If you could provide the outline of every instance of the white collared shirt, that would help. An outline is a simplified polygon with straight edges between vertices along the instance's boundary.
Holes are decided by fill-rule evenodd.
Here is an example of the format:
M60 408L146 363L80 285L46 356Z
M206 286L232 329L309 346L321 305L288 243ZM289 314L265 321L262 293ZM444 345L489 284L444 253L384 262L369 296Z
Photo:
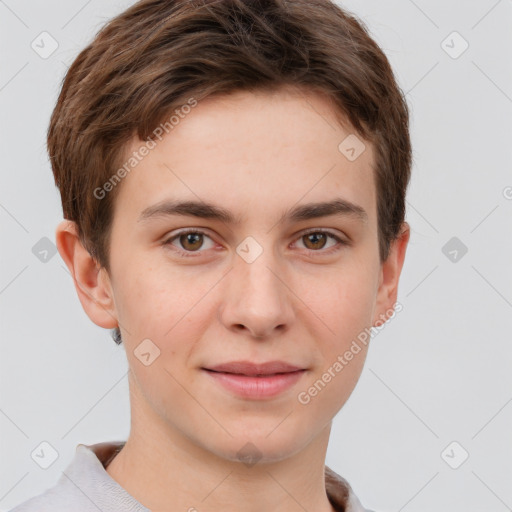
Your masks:
M124 441L115 441L89 445L81 444L77 445L74 457L55 485L42 493L27 500L14 508L9 512L151 512L149 508L144 507L109 475L105 468L124 445ZM364 509L346 480L326 466L325 471L326 492L334 508L344 512L373 512Z

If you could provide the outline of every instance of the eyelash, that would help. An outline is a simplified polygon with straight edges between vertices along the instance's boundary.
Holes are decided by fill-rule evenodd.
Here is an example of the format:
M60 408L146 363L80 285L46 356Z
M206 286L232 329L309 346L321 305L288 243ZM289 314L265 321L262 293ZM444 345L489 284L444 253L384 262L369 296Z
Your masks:
M312 253L320 253L320 255L330 255L340 250L345 246L350 246L349 242L340 238L340 237L329 231L321 229L313 229L302 233L299 239L310 234L324 233L333 238L338 242L337 246L332 247L327 250L316 250L306 249L307 252ZM200 234L211 238L207 233L199 229L188 229L177 233L163 243L166 246L171 246L173 251L177 252L179 256L190 257L197 257L197 255L205 251L185 251L172 246L171 241L172 242L181 236L189 234Z

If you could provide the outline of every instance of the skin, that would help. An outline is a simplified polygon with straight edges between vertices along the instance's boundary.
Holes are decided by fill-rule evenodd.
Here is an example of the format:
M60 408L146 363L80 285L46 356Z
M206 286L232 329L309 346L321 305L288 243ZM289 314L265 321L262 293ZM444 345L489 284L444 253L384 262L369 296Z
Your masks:
M203 100L119 184L111 235L110 274L96 264L77 239L75 224L63 220L56 232L58 250L71 272L83 308L94 323L105 328L120 326L130 369L131 429L126 445L107 468L108 474L145 506L154 510L181 510L257 512L264 510L333 512L325 491L324 466L332 419L349 398L362 371L367 351L366 346L305 406L296 397L319 379L364 329L380 323L393 308L410 232L407 222L384 263L378 259L376 192L373 176L374 149L366 140L366 150L352 163L337 148L353 130L336 122L331 102L317 93L283 89L271 92L244 92ZM308 370L292 388L273 398L262 400L241 399L218 385L200 368L241 359L255 361L283 360ZM242 217L240 225L229 225L221 221L176 215L138 222L143 209L170 198L211 201ZM331 200L340 197L362 206L368 215L367 222L348 216L333 216L279 224L280 215L298 204ZM264 251L250 264L236 253L237 246L250 235ZM161 352L149 366L143 365L133 352L148 337ZM250 467L239 460L237 453L248 441L257 447L262 459ZM186 236L163 244L183 228L198 228L208 234L187 244ZM303 233L311 228L325 229L351 243L342 246L332 237L317 240ZM134 138L127 154L143 144ZM191 257L179 256L178 249L192 253Z

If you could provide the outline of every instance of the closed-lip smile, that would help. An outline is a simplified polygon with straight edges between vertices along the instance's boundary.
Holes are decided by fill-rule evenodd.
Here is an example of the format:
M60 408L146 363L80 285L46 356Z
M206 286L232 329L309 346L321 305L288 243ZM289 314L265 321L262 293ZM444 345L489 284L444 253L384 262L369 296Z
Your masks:
M263 363L253 363L249 361L233 361L201 369L215 382L221 385L223 389L242 398L255 400L270 399L289 389L297 383L307 371L306 368L280 361L271 361Z
M207 370L217 372L243 375L250 376L265 376L284 373L289 373L306 369L304 368L281 361L276 360L262 363L255 363L248 361L234 361L205 368Z

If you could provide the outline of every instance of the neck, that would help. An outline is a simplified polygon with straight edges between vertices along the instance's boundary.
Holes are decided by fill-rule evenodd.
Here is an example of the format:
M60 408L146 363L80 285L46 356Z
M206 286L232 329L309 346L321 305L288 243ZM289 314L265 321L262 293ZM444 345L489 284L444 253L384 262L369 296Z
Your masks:
M330 421L319 435L304 448L291 456L284 458L275 455L271 458L247 444L245 453L255 455L254 459L240 457L240 452L234 453L229 458L213 452L187 436L154 413L144 401L132 400L132 420L130 436L122 449L107 467L107 473L141 504L154 511L206 511L235 510L239 512L260 512L264 510L286 512L295 512L300 509L321 512L331 512L335 510L327 496L325 486L325 458L331 425Z

